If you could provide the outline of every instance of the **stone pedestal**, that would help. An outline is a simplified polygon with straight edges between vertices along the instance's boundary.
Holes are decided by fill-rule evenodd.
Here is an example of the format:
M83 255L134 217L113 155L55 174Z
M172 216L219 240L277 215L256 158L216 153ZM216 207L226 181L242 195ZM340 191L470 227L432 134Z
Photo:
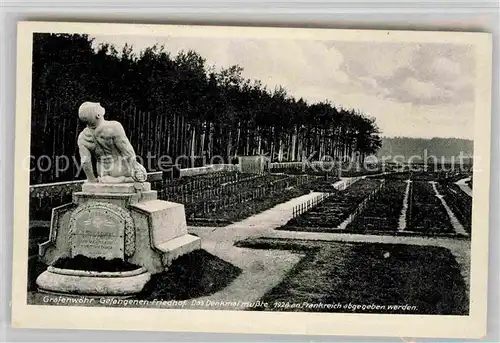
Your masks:
M42 261L49 265L61 258L82 255L92 258L119 259L139 266L141 270L123 273L97 273L77 271L63 271L51 267L37 279L37 283L42 290L60 293L70 292L83 294L120 295L120 285L128 284L125 278L133 281L134 287L123 287L123 295L140 291L149 278L151 274L163 272L179 256L201 248L201 239L187 233L184 205L158 200L156 191L152 191L149 183L137 184L127 183L121 184L84 183L81 192L73 193L73 202L53 209L49 240L39 245L39 255ZM95 285L94 292L88 291Z

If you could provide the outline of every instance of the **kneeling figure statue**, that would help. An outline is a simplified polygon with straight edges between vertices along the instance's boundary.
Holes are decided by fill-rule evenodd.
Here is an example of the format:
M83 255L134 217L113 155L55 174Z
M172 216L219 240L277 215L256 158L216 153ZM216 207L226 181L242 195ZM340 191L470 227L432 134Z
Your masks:
M104 119L105 110L99 103L91 102L85 102L78 108L79 119L88 126L79 134L78 140L78 144L82 167L88 182L113 183L144 182L147 178L147 174L145 168L137 161L135 152L126 135L122 125L116 121L109 121ZM97 177L94 173L92 162L92 155L96 159Z

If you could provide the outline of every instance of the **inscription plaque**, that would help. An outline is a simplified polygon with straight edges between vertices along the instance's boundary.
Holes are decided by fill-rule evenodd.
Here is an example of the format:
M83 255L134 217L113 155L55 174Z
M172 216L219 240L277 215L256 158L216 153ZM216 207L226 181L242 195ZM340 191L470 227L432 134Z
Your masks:
M98 257L103 257L107 259L119 258L124 260L125 254L125 218L118 213L109 208L108 206L91 205L78 210L73 214L70 222L71 252L72 257L78 255L82 255L93 258Z

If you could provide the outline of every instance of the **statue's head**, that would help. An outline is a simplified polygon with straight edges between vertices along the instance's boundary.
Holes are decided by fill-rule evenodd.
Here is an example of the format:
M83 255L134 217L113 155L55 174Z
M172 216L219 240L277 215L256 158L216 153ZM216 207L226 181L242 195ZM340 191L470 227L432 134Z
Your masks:
M79 108L78 115L79 113L79 119L90 127L96 127L99 121L103 119L105 113L105 109L99 103L93 102L84 102Z

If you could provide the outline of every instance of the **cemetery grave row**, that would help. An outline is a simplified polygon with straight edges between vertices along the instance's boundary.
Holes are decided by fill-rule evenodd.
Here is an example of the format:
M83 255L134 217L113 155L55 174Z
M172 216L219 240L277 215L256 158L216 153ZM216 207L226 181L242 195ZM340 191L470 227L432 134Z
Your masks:
M355 183L343 191L332 192L329 197L317 206L312 208L306 212L288 221L286 225L280 228L285 230L310 231L312 230L325 231L321 228L330 228L334 229L347 219L350 215L359 210L365 200L374 197L382 187L383 183L379 180L364 179Z
M50 184L35 185L30 187L30 198L29 209L31 221L45 221L50 220L52 208L57 207L72 201L72 193L81 191L82 185L82 180L77 181L56 183ZM151 180L151 188L158 191L160 198L162 193L171 194L182 194L210 188L226 183L236 182L246 177L235 171L218 171L192 176L185 176L169 181L166 183L160 179Z
M454 230L451 224L450 219L441 201L436 196L435 192L431 183L423 181L415 181L411 183L411 195L409 209L409 213L407 216L407 231L416 232L429 235L447 233L454 233Z
M346 230L361 233L367 231L397 231L402 208L406 186L406 182L395 180L388 180L385 186L378 195L376 201L371 201L365 209L347 226Z
M456 175L449 179L443 179L439 182L429 181L438 178L437 174L428 173L416 175L416 180L404 180L385 178L381 179L367 178L360 180L345 190L331 193L326 200L315 206L307 206L306 211L300 211L285 225L277 229L283 230L325 232L402 235L450 235L455 236L460 234L453 226L450 216L441 200L436 194L436 190L443 198L467 233L471 233L472 198L463 192L457 185L450 181L456 179ZM382 180L386 181L381 188L374 186ZM421 180L422 175L426 181Z
M402 229L399 222L404 201L404 196L407 183L400 181L393 181L388 183L375 202L373 202L348 226L346 231L372 233L379 231L385 231L392 234L405 234L409 233L431 235L455 234L448 215L441 201L437 198L432 185L426 181L412 181L409 185L409 192L405 222ZM460 190L455 190L454 197L445 195L445 201L450 205L455 215L467 213L459 217L469 222L468 230L470 234L470 224L471 212L466 200L461 203L459 199L469 197ZM449 188L436 183L440 195L445 191L451 192L453 188ZM458 208L464 212L457 212Z
M466 231L470 234L471 233L472 217L472 197L466 194L461 190L459 186L453 183L447 182L443 182L435 184L439 192L439 193L443 195L444 199Z
M205 225L207 221L216 224L227 224L264 210L297 196L303 195L309 191L309 186L317 177L306 175L260 174L249 174L233 172L224 174L223 172L185 178L181 182L177 181L170 182L158 191L159 198L165 200L184 204L187 218L190 225Z
M160 182L152 183L152 187L157 190L164 190L168 193L179 193L187 191L197 191L213 187L232 182L237 182L242 179L251 175L245 175L236 171L218 171L204 174L183 177L171 180L167 180L164 182Z
M382 167L381 165L367 165L351 163L344 163L339 169L338 162L318 161L305 163L297 162L271 163L270 171L273 173L296 174L306 174L331 178L346 177L354 177L372 175L378 175L384 172L392 172L396 171L395 167L389 166Z
M217 218L224 215L220 211L226 212L227 207L245 204L253 208L244 211L241 215L247 216L269 208L279 203L309 192L310 186L321 177L302 174L298 175L271 174L267 173L255 174L232 171L218 171L205 174L186 176L172 180L163 180L159 179L151 181L151 188L157 190L159 199L185 204L187 218ZM82 182L64 182L66 183L42 185L30 188L30 221L34 222L41 221L49 221L51 216L51 208L63 205L72 201L71 193L81 191ZM253 206L253 202L261 202L268 201L268 205L260 203L257 207ZM327 182L332 183L337 180L330 180Z
M386 179L397 180L428 181L442 181L455 182L463 178L470 176L470 173L455 172L448 170L426 170L428 171L423 170L419 171L408 171L393 173L388 173L384 175L377 175L372 178L381 178Z

